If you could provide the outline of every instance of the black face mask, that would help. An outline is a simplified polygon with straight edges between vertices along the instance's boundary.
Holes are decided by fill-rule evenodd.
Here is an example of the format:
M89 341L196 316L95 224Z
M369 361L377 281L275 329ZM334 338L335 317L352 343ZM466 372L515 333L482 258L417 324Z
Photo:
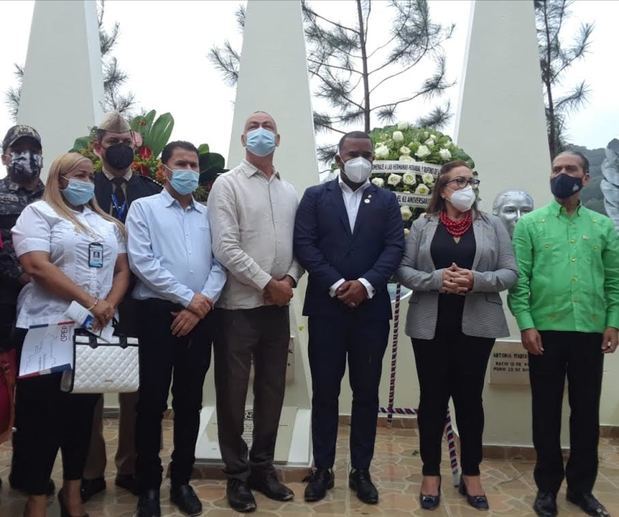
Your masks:
M110 146L105 150L105 158L108 164L113 168L119 170L123 170L129 167L133 161L134 157L134 151L129 145L122 143L118 143Z
M34 153L30 151L24 151L22 152L11 152L11 161L10 161L7 172L12 181L19 184L23 183L27 183L40 176L42 165L42 155L38 153Z
M583 179L580 177L575 177L564 174L560 174L550 180L551 191L554 196L559 199L566 199L582 189L583 185Z

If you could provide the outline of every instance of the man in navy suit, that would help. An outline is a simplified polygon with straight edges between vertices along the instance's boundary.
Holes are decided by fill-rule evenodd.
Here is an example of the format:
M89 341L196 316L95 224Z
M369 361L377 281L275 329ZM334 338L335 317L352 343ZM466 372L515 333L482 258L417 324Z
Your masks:
M303 312L309 319L309 357L313 386L312 409L312 432L315 469L305 490L305 501L317 501L325 497L327 489L332 488L338 421L338 399L341 381L348 360L350 382L353 394L350 443L352 468L348 483L363 503L374 504L378 502L378 493L371 480L369 469L374 449L378 409L378 394L383 358L388 339L391 308L387 282L400 264L404 247L403 226L399 206L394 194L368 182L374 157L372 142L366 133L356 131L344 135L340 141L336 158L340 171L339 178L307 189L297 210L294 237L294 250L297 261L310 273Z

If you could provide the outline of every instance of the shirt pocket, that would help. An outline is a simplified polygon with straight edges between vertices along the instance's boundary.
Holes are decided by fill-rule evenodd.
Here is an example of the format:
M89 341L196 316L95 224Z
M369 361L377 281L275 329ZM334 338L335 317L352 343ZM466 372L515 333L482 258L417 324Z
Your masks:
M563 251L556 239L551 239L547 238L540 241L539 247L536 251L535 255L535 260L541 264L550 265L559 265L568 258L564 249Z
M602 265L602 256L603 244L600 236L596 236L582 235L579 240L579 256L581 256L585 264L593 266L594 265Z

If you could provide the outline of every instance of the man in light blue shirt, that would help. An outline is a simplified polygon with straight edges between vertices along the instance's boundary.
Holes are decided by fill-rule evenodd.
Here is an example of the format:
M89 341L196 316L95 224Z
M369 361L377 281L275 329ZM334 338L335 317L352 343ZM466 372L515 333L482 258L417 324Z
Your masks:
M129 265L139 280L132 295L138 302L138 331L140 343L140 384L136 428L136 474L140 495L137 508L137 517L156 517L161 515L159 491L162 477L162 468L159 456L161 425L171 381L174 413L174 448L171 465L171 501L188 515L199 515L203 507L189 483L198 431L204 379L209 366L214 328L212 310L226 282L226 272L212 254L211 236L206 207L195 201L192 194L198 186L199 170L197 148L188 142L177 141L167 144L161 155L167 181L161 193L137 200L130 207L127 219Z

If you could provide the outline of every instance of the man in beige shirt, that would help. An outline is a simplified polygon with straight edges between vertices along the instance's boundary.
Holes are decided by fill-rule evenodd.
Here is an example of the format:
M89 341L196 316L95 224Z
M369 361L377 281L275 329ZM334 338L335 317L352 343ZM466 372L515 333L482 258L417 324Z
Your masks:
M219 314L218 331L214 342L219 444L228 478L227 497L231 507L240 512L252 512L257 507L250 489L256 489L274 500L287 501L294 497L293 492L279 481L273 466L274 449L284 394L287 358L290 332L288 306L295 286L303 271L293 258L293 232L298 199L293 186L282 180L273 166L273 156L280 139L274 119L266 112L254 112L246 122L241 140L246 149L246 157L241 164L217 179L209 196L209 219L212 235L214 256L229 270L228 279L217 305ZM252 359L254 367L253 443L250 452L242 437L247 389Z

